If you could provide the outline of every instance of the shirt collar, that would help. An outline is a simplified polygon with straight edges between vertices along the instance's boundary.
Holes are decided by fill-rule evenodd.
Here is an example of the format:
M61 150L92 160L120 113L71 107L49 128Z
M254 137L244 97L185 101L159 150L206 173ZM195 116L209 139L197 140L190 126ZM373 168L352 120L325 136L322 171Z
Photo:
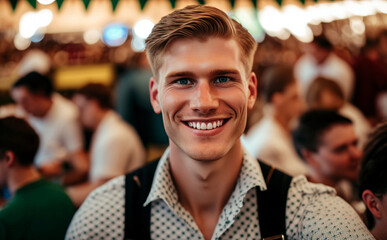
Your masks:
M161 198L170 208L176 205L178 201L178 197L176 189L171 176L169 161L169 147L164 153L160 160L156 169L155 174L150 192L143 206L145 206L152 202ZM244 150L242 165L240 173L237 182L233 195L237 192L237 196L238 197L234 198L234 202L238 207L242 207L244 198L247 192L252 188L259 187L262 191L267 189L262 173L260 166L257 160L249 154Z

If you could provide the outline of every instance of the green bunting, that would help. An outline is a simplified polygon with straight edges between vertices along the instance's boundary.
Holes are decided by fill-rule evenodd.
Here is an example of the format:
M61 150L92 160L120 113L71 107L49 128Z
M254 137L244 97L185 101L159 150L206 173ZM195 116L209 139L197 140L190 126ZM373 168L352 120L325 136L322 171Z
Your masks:
M236 0L229 0L232 8L236 7L235 6L235 4Z
M276 1L280 7L282 4L282 0L276 0Z
M90 2L92 1L90 0L82 0L85 8L87 12Z
M18 1L19 0L10 0L10 3L13 11L15 11Z
M119 1L121 0L111 0L112 5L112 9L114 13L115 11Z
M257 9L257 0L251 0L251 2L252 2L255 9Z
M176 4L177 0L169 0L170 3L173 10L176 6Z
M60 10L60 9L62 5L64 0L56 0L56 2L58 10Z
M139 0L139 2L141 10L143 10L147 2L147 0Z
M19 0L9 0L11 6L13 11L15 11ZM112 7L113 13L116 9L118 4L119 4L120 0L110 0L112 5ZM148 1L149 0L138 0L141 10L143 10ZM35 10L37 6L37 0L27 0L28 4L29 3ZM86 10L88 9L89 5L92 0L82 0L83 3ZM56 0L56 3L59 11L62 5L65 0ZM169 2L172 8L175 8L178 0L169 0ZM229 0L231 7L234 8L237 0ZM251 0L252 3L255 9L257 9L257 2L260 0ZM199 4L204 5L206 1L207 0L196 0ZM281 7L283 0L275 0ZM300 2L304 5L306 1L307 0L297 0ZM311 0L316 3L319 1L317 0ZM336 1L334 0L329 0L332 1Z
M27 0L30 5L35 9L36 9L37 3L37 1L35 0Z

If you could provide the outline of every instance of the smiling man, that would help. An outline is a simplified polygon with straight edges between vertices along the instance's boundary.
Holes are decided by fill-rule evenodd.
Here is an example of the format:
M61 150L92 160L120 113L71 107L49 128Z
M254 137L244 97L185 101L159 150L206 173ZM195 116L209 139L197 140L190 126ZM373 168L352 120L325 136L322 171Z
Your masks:
M189 6L165 16L153 29L146 42L147 55L152 67L153 75L150 81L150 94L152 105L156 113L161 113L170 145L160 160L130 174L116 178L91 193L72 221L65 239L88 239L92 237L116 239L260 239L277 235L274 239L334 238L339 235L348 239L373 239L367 229L353 210L342 200L336 196L333 189L310 183L302 176L293 179L277 171L272 174L266 174L269 167L261 164L244 151L240 139L246 125L247 111L253 107L256 97L257 78L251 71L256 42L240 24L228 17L226 13L210 6ZM267 197L273 192L280 193L278 198ZM281 208L280 219L272 213ZM273 189L273 182L278 188ZM275 227L279 221L280 228ZM284 205L277 205L278 201Z

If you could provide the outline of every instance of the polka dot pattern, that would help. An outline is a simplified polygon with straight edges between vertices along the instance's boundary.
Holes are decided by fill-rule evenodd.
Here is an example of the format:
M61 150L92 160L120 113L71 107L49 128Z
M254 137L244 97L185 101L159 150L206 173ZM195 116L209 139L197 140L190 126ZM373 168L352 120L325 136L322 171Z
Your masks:
M93 191L88 197L77 212L74 217L67 232L66 239L70 240L97 239L99 240L106 239L113 240L124 239L124 223L125 201L125 176L121 176L111 180L106 184Z
M334 189L320 184L313 184L308 182L304 176L300 176L293 179L288 194L286 216L287 235L288 239L338 239L342 240L349 239L374 239L353 208L341 198L337 196Z
M292 179L288 195L286 212L287 240L306 239L374 239L353 209L343 200L336 196L335 189L319 184L310 184L303 175ZM112 180L106 184L92 192L74 217L67 233L66 239L123 239L124 231L124 201L125 177L121 176ZM259 186L262 190L266 188L259 165L254 158L245 154L239 178L235 188L219 219L211 240L230 239L260 239L259 220L257 215L258 209L255 189ZM171 178L168 160L169 152L166 151L157 168L151 191L144 205L151 204L151 238L159 240L188 239L204 239L193 218L181 205L178 201L177 193Z

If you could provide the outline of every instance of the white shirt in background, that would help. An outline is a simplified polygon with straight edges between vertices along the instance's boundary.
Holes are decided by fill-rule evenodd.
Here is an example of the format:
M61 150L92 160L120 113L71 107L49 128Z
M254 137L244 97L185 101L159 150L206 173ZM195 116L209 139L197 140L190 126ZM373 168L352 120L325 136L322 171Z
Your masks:
M303 55L296 63L294 69L294 73L297 80L298 80L301 91L304 97L308 89L313 80L320 76L323 77L328 78L336 82L342 89L346 100L350 100L352 96L354 87L354 74L352 68L343 60L335 54L331 53L325 61L321 64L317 64L316 60L312 56L308 54Z
M290 134L286 132L274 118L270 116L265 116L261 121L256 124L249 130L247 134L242 136L242 143L246 149L251 155L272 166L292 176L306 174L307 170L306 164L299 158L294 147Z
M91 181L115 177L127 173L140 167L145 164L145 151L141 141L134 128L122 120L120 116L113 111L109 111L105 116L93 135L91 145L90 155L91 163L90 173L89 177Z
M83 149L83 137L81 127L78 118L78 111L75 105L69 100L56 93L55 92L52 96L53 104L46 116L42 118L35 117L31 115L27 115L26 119L35 130L39 136L40 140L40 143L38 151L34 161L36 166L41 166L46 163L63 160L70 154Z

